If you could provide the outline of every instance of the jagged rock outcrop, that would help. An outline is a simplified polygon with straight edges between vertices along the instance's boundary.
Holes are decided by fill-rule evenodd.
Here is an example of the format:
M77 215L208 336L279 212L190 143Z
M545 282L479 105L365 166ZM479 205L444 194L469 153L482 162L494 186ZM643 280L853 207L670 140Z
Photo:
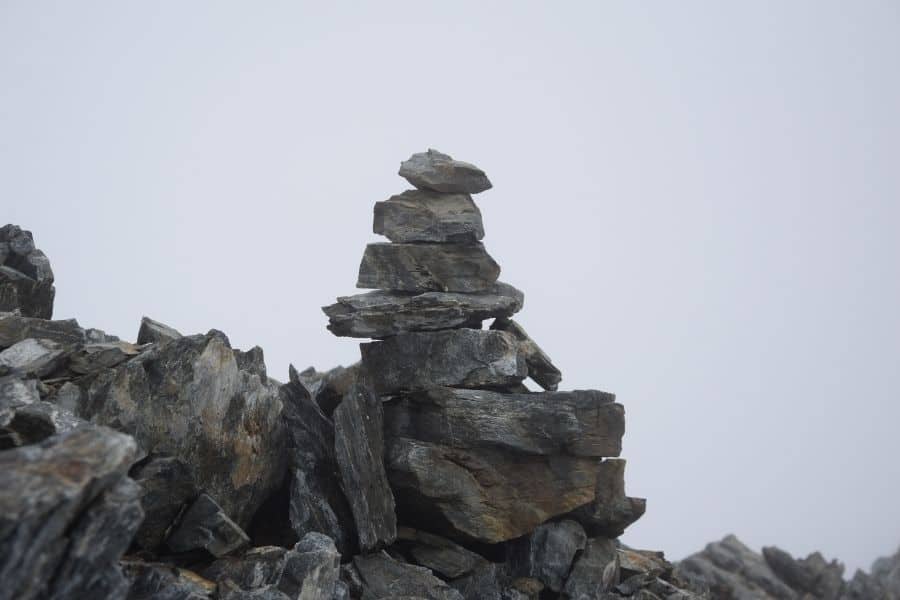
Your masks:
M32 233L17 226L9 224L0 228L0 312L10 312L17 311L24 316L51 320L55 294L54 277L49 260L43 252L35 247Z

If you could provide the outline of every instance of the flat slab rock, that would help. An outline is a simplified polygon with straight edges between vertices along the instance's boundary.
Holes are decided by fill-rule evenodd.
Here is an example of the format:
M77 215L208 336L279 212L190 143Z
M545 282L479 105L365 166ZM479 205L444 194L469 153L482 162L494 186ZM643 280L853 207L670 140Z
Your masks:
M376 391L381 394L439 386L477 387L510 385L521 382L527 374L527 369L517 341L512 335L504 332L467 329L457 329L448 331L409 333L388 338L382 341L360 344L363 368L369 373Z
M456 579L473 571L480 566L487 564L486 559L450 540L433 534L407 527L399 527L396 547L400 549L404 554L410 556L415 563L429 569L447 579Z
M406 244L372 243L367 246L360 265L357 287L412 292L442 291L463 292L482 292L490 289L500 275L500 266L486 251L482 244L446 244L410 243Z
M412 242L467 243L477 242L484 237L484 232L481 213L468 194L452 194L423 190L410 190L375 204L374 213L373 232L384 236L393 242L403 243Z
M361 588L359 591L361 600L377 600L389 598L415 598L427 600L464 600L460 593L432 574L431 570L398 561L383 551L374 554L355 556L351 565Z
M430 148L427 152L413 154L409 159L401 163L399 175L405 178L417 188L442 192L475 194L489 189L493 186L483 171L474 165L465 162L454 160L450 156Z
M385 403L385 424L388 437L404 437L463 449L496 448L527 454L602 457L620 455L625 427L623 406L614 402L615 395L594 390L562 392L507 394L481 390L456 389L443 387L408 393Z
M482 320L509 316L521 310L524 300L523 293L510 285L497 282L490 290L480 293L442 292L426 292L417 294L379 290L357 295L338 298L336 303L322 309L329 318L328 329L336 335L341 336L379 339L409 332L445 330L466 326L479 328Z
M0 312L0 349L4 349L28 338L48 340L64 345L70 346L86 342L85 332L75 319L61 320L50 320L23 316L9 312Z

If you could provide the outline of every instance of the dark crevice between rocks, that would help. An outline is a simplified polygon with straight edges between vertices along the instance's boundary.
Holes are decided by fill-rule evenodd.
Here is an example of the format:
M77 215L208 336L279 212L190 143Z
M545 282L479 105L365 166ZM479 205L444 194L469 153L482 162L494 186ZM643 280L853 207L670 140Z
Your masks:
M252 518L246 532L250 538L252 547L267 546L278 546L291 549L299 540L289 520L291 480L290 471L287 471L279 488L263 502Z

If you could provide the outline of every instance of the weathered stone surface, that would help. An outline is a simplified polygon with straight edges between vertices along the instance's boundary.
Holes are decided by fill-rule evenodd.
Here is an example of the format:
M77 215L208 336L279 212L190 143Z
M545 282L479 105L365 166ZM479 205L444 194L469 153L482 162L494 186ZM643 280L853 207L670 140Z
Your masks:
M581 523L591 536L618 537L633 523L643 515L646 509L646 499L626 496L624 475L626 463L625 459L608 459L599 465L595 498L590 504L579 508L570 516Z
M361 600L374 600L405 597L429 600L463 600L463 595L433 575L429 569L400 562L392 558L385 551L373 554L356 556L353 560L353 566L359 578L362 591Z
M396 519L394 498L384 470L384 440L382 402L362 376L348 391L334 413L335 433L335 451L343 489L352 509L360 548L366 551L391 544L396 536Z
M340 564L340 555L331 539L319 533L312 532L308 534L296 544L292 550L285 555L284 567L280 578L276 585L278 589L292 599L305 600L327 599L332 597L339 574Z
M284 408L284 417L291 440L289 452L291 484L289 506L289 516L292 527L300 539L310 532L319 532L333 539L341 553L349 556L355 552L358 546L351 508L340 486L340 478L335 450L335 425L311 398L308 391L296 377L296 371L292 369L291 382L281 387L281 395Z
M137 337L137 345L153 343L162 345L169 342L183 337L181 333L169 326L145 316L142 318Z
M132 560L122 561L122 569L129 582L129 587L127 600L207 600L215 597L216 585L189 570L176 568L166 564L158 563L148 563Z
M886 593L894 596L890 600L900 599L900 550L891 556L887 557L881 557L874 562L871 571L872 577L884 588Z
M135 454L135 444L132 438L105 428L85 427L51 437L38 444L0 452L0 582L0 600L15 600L79 598L124 598L127 588L117 563L141 520L139 488L124 475Z
M289 372L290 381L306 388L310 396L326 415L331 417L335 409L349 389L355 384L362 364L358 362L347 367L339 366L324 372L318 372L311 366L299 374L291 364Z
M468 243L480 241L484 235L481 213L468 194L450 194L424 190L410 190L375 204L373 229L374 233L383 235L393 242L401 243L416 242L458 243Z
M70 431L86 423L64 408L52 403L40 400L36 380L22 380L14 376L0 377L0 450L32 444L42 441L55 434Z
M183 508L195 499L199 493L190 469L181 459L170 456L154 456L146 459L132 469L130 475L141 487L143 491L141 502L145 517L135 536L135 543L147 550L155 550L164 542L168 531Z
M407 527L398 527L397 546L417 564L430 569L434 572L448 579L458 578L487 563L486 559L475 553L445 538L422 531Z
M68 369L77 374L87 374L96 372L116 366L138 355L142 349L128 342L115 341L110 342L86 344L80 347L70 355Z
M461 593L465 600L538 600L543 587L539 581L528 578L520 578L514 579L509 575L507 565L489 562L485 562L476 567L473 571L463 576L450 581L449 585Z
M233 552L249 543L249 538L244 531L225 514L217 503L206 494L201 494L186 511L178 525L166 541L167 546L176 553L201 548L205 549L217 557Z
M220 332L212 331L205 335L186 336L162 345L151 345L144 352L119 366L79 380L84 394L78 414L83 418L133 434L143 454L173 455L188 465L199 489L206 491L238 525L245 527L257 508L283 483L285 471L285 435L281 415L281 403L277 384L240 368L226 336Z
M264 546L250 549L241 556L227 556L219 558L201 572L202 577L215 582L222 582L230 580L243 590L253 590L269 585L277 584L284 569L286 554L291 550L276 546Z
M615 395L593 390L520 394L503 394L489 391L448 388L443 387L407 393L385 404L385 419L387 436L410 438L457 448L498 448L529 454L563 454L599 457L619 455L624 431L624 407L614 401Z
M377 393L384 394L405 390L423 389L435 386L454 386L474 388L491 385L507 385L519 382L526 376L527 370L516 341L511 335L504 332L462 329L448 331L409 333L388 338L382 341L360 344L363 368L371 375Z
M38 318L26 317L10 312L0 312L0 349L5 349L25 339L32 338L53 341L65 346L71 346L85 342L85 333L75 319L63 320L49 320Z
M556 592L560 592L572 567L575 554L585 549L587 537L581 525L571 519L555 522L542 524L531 533L509 543L509 560L513 575L535 578L542 582L547 588Z
M413 154L409 159L401 163L399 175L405 178L417 188L450 193L460 193L475 194L489 189L493 186L483 171L470 163L454 160L450 156L430 148L427 152Z
M843 575L844 566L837 561L827 562L819 552L812 553L805 559L796 559L786 552L776 547L763 547L762 554L767 564L779 578L800 594L808 594L818 599L825 600L838 600L842 593L844 585Z
M535 455L488 448L465 450L404 438L396 437L388 440L387 462L389 479L392 485L402 521L453 538L495 543L512 539L528 533L538 525L588 502L593 498L598 459L563 455Z
M514 335L519 342L521 351L527 364L529 377L546 390L553 391L557 390L562 378L561 372L556 368L543 350L530 338L525 330L517 323L511 319L505 318L498 318L491 326L492 330L505 331Z
M522 307L524 299L522 292L509 285L497 282L490 290L482 293L430 292L415 294L403 292L377 291L346 297L339 297L337 303L322 309L329 318L328 330L339 336L370 338L383 338L407 332L443 330L466 326L480 327L481 321L492 318L509 316L519 311Z
M0 375L11 373L41 377L45 377L61 367L67 356L67 352L62 346L52 341L29 338L19 342L0 352Z
M54 277L49 261L43 252L35 248L31 232L14 225L6 225L0 229L0 312L10 312L17 310L24 316L51 320L55 290L53 285Z
M619 583L619 570L617 546L615 540L600 537L587 540L585 548L574 564L563 589L564 597L568 600L594 600L598 593L610 591L613 587Z
M442 291L455 292L483 292L490 289L500 275L500 267L488 254L482 244L374 243L367 245L360 267L357 287L412 292Z

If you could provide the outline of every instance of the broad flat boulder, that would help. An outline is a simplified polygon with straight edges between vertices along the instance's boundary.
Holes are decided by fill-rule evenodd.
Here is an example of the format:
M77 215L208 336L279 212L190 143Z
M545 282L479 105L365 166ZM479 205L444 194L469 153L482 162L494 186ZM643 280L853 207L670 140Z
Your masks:
M477 242L483 238L484 232L481 213L469 195L464 193L452 194L423 190L410 190L375 204L374 213L373 232L384 236L393 242L403 243L410 242L464 243Z
M512 452L505 449L480 448L468 450L400 437L393 437L388 440L387 453L388 476L393 488L401 521L457 540L496 543L512 539L528 533L541 523L593 500L598 458L563 455L541 455Z
M77 416L133 434L142 454L175 456L187 464L198 487L210 495L239 526L246 527L254 513L284 481L286 439L281 414L282 407L278 385L256 371L242 370L225 334L214 330L205 335L186 336L162 345L152 345L139 355L116 367L79 379L82 395Z
M462 449L497 448L520 453L547 455L563 454L594 457L617 456L621 451L621 441L624 434L624 407L616 402L613 394L593 390L562 392L507 394L481 390L458 389L442 387L407 393L385 404L385 424L388 437L405 437Z
M441 576L448 579L456 579L473 571L480 566L487 564L487 560L479 555L446 538L408 527L399 527L396 546L412 559L416 564L430 569Z
M352 564L361 589L361 600L377 600L389 598L418 598L426 600L463 600L463 596L440 579L434 576L429 569L412 565L398 561L383 551L373 554L355 556Z
M389 545L394 541L397 531L394 498L384 468L384 439L382 402L362 376L348 391L334 413L335 433L335 452L343 489L352 509L360 548L366 551Z
M624 459L611 458L599 464L595 498L591 503L574 511L571 517L581 523L591 536L620 537L625 529L640 518L646 510L646 499L629 497L625 494L625 480L624 475L626 463Z
M363 368L371 375L373 386L381 394L439 386L477 387L510 385L522 381L528 372L517 342L513 336L505 332L468 329L457 329L448 331L407 333L375 342L360 344Z
M75 319L63 320L50 320L39 318L22 316L11 312L0 312L0 349L5 349L23 340L30 338L52 341L65 346L72 346L86 342L85 332Z
M137 337L137 344L141 345L144 344L155 343L161 345L182 337L182 334L175 329L169 326L145 316L142 318Z
M500 317L491 326L492 330L506 331L514 335L519 342L521 350L527 364L529 377L546 390L556 391L563 375L542 349L535 343L521 326L511 319Z
M483 171L474 165L465 162L454 160L448 155L430 148L427 152L413 154L409 159L401 163L399 175L405 178L417 188L442 192L475 194L489 189L493 186Z
M581 525L570 519L542 524L531 533L510 543L508 547L508 554L512 573L518 576L531 577L540 580L546 588L556 592L560 592L572 567L576 554L585 549L587 537Z
M132 437L105 428L87 426L62 434L53 436L37 444L0 452L0 582L0 600L64 599L73 598L124 598L129 587L117 564L142 519L139 487L125 475L135 456L136 446Z
M479 329L483 320L509 316L521 310L524 299L523 293L510 285L497 282L490 290L480 293L438 292L410 293L379 290L353 296L339 297L336 303L322 309L329 318L328 329L336 335L342 336L379 339L409 332L444 330L467 326Z
M32 233L14 225L7 225L0 228L0 312L18 311L22 316L51 319L55 294L54 277L48 258L41 250L35 248Z
M464 292L482 292L490 289L500 275L500 266L486 251L482 244L380 243L367 244L360 266L357 287L414 292L441 291Z

